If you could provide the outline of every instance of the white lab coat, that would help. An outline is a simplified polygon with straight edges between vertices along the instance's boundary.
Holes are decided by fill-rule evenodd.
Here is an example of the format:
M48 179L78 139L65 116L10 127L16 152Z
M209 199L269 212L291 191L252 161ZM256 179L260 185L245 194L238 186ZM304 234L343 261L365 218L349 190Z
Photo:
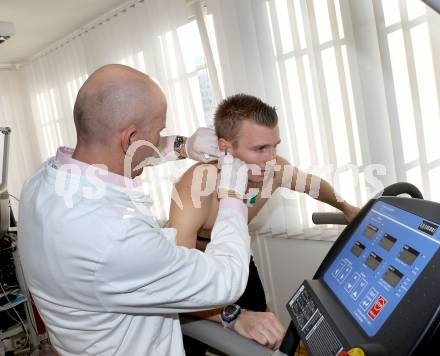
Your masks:
M243 293L248 277L249 251L249 238L246 218L232 207L220 209L206 253L177 246L165 237L175 237L175 229L161 229L154 218L146 215L151 202L147 196L133 188L123 188L114 184L103 183L104 194L97 189L97 182L63 169L57 159L51 158L26 182L21 194L18 245L26 281L48 330L52 343L61 355L184 355L178 313L205 309L233 302Z

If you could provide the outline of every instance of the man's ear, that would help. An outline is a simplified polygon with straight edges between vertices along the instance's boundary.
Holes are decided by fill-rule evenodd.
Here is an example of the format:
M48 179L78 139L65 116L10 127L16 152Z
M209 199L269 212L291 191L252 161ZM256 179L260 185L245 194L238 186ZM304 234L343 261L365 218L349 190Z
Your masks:
M135 136L137 131L134 125L130 125L130 126L124 129L121 133L121 147L124 153L127 153L129 147L135 140Z
M232 153L232 144L228 141L223 138L220 138L218 141L218 146L221 151L228 151L226 152Z

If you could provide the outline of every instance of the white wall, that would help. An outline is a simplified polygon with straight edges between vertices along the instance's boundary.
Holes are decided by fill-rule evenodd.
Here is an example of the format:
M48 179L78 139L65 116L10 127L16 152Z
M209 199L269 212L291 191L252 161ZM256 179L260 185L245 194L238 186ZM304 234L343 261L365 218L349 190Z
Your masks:
M269 308L274 312L285 327L287 327L290 321L290 317L285 306L288 301L300 285L304 279L311 279L334 242L329 241L321 241L305 240L257 235L252 242L252 247L253 253L264 287Z

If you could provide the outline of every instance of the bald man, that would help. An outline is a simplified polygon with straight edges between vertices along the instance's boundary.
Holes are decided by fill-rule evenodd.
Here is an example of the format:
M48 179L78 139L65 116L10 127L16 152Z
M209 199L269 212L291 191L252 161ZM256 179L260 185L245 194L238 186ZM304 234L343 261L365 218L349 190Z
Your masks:
M49 159L24 185L21 196L18 247L27 284L48 331L52 343L60 355L183 355L182 337L177 313L207 309L232 302L242 294L248 277L249 239L247 228L247 209L243 202L247 181L246 169L243 162L229 155L220 157L221 192L219 212L206 253L175 246L175 229L161 229L149 210L153 202L133 180L154 157L182 158L187 156L202 161L218 156L217 139L211 131L200 129L187 140L181 136L160 138L160 132L165 126L166 100L159 86L147 76L126 66L108 64L94 72L80 89L74 107L77 142L75 149L59 148L55 157Z

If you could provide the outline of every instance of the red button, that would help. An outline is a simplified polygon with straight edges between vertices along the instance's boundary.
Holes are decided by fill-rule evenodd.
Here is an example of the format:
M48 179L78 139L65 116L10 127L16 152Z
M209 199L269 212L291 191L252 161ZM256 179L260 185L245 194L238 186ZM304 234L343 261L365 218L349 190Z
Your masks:
M380 295L374 304L368 312L369 317L373 320L374 320L381 311L386 304L387 304L387 300L382 296Z

